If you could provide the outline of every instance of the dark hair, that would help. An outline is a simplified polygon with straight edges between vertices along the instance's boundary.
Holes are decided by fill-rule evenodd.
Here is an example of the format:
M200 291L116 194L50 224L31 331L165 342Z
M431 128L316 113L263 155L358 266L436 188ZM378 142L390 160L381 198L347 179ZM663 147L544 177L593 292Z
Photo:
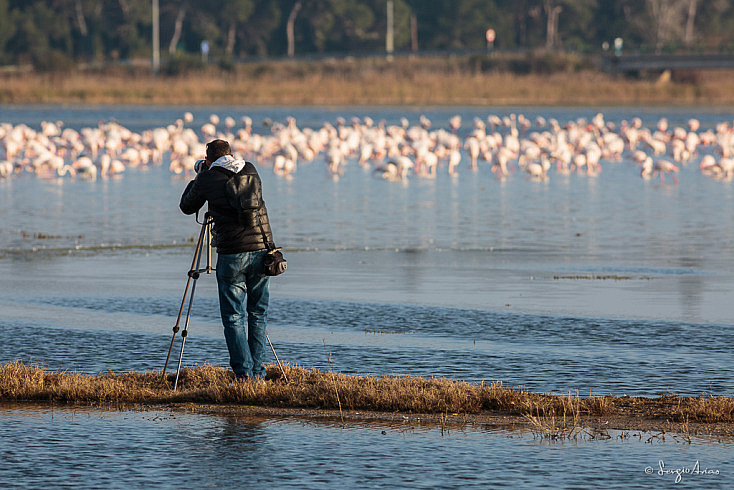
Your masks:
M230 146L228 142L220 139L217 139L210 142L206 145L206 156L207 160L211 163L223 156L231 154Z

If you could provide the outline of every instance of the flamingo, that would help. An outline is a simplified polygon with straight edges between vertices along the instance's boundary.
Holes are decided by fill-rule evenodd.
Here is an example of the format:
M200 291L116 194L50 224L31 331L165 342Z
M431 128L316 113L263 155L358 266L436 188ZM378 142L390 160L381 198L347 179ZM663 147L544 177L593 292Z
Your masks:
M415 164L421 169L426 169L424 170L420 170L420 176L431 178L435 178L436 174L436 170L438 163L438 159L437 155L426 148L421 148L417 153Z
M0 178L7 178L11 176L14 170L12 162L8 160L4 160L0 161Z
M716 158L712 155L707 155L709 154L703 156L699 164L699 168L702 173L706 175L711 175L715 173L721 169L717 165Z
M678 184L678 179L676 175L679 171L679 167L674 164L670 161L661 159L655 162L655 171L659 173L661 178L661 183L664 183L664 178L665 174L669 174L673 178L675 183Z
M75 170L77 175L92 181L96 180L97 176L97 168L94 164L93 160L87 156L81 156L70 165Z
M499 149L495 155L494 162L490 170L495 173L500 179L503 179L509 175L509 163L511 159L515 158L515 154L505 147L504 146L499 148Z
M652 157L647 157L643 163L642 166L641 176L645 179L649 179L659 174L661 179L661 184L664 183L664 178L665 174L669 174L673 178L675 183L678 184L678 179L676 175L680 168L669 161L660 159L653 162Z
M476 137L472 136L465 141L464 149L468 149L471 160L471 170L477 170L477 161L480 151L480 145L479 141Z
M280 155L276 155L273 167L273 172L277 175L286 176L290 176L295 166L292 160L288 158L282 154L278 154Z
M451 175L457 175L456 168L459 164L461 160L461 155L460 151L456 149L449 150L448 173Z
M590 176L599 174L602 161L619 160L623 156L640 165L642 178L660 177L663 184L666 172L677 183L679 165L684 165L706 148L699 165L701 174L720 180L734 180L734 130L730 121L719 123L699 134L700 122L693 118L678 127L669 126L662 117L651 130L643 127L641 119L633 118L615 125L598 112L589 121L578 119L563 126L556 120L537 116L532 120L523 114L491 115L484 119L475 116L471 132L464 137L456 135L461 127L461 115L450 117L447 128L431 128L431 121L423 114L416 125L403 118L393 126L367 117L337 118L335 125L328 122L317 128L299 128L294 117L287 116L284 122L268 121L269 134L252 133L252 119L242 116L242 127L235 129L235 118L222 117L224 134L218 132L219 116L212 114L200 133L190 126L195 117L188 112L168 126L134 132L115 122L100 122L94 127L77 130L64 127L62 121L53 122L43 121L39 131L24 125L0 124L0 158L5 179L22 172L32 172L43 178L75 174L88 179L103 178L124 172L126 167L134 167L169 159L171 174L189 172L196 155L204 152L201 137L227 137L235 154L250 156L265 165L272 165L275 173L292 174L298 161L309 162L321 157L327 161L331 175L341 175L344 166L353 160L368 169L371 162L391 160L396 178L402 180L413 174L423 178L435 178L438 162L447 161L449 174L454 176L464 154L473 170L478 170L479 157L491 164L491 171L501 179L509 175L514 160L530 178L548 177L551 163L557 172L583 171ZM386 165L377 169L389 178L393 171Z
M399 177L398 172L398 166L396 162L390 159L385 165L379 166L374 169L372 173L374 175L378 175L382 178L388 180L398 180Z
M455 115L449 119L449 127L450 127L453 134L456 134L459 128L461 127L462 119L460 115Z
M718 166L721 172L721 180L731 180L734 175L734 158L723 158L718 161Z
M342 175L343 173L341 166L344 161L344 157L338 144L333 141L327 153L327 158L328 170L333 176Z
M550 170L551 166L550 162L547 158L542 158L540 162L530 162L523 166L523 169L531 179L543 180L547 180L548 176L547 172Z

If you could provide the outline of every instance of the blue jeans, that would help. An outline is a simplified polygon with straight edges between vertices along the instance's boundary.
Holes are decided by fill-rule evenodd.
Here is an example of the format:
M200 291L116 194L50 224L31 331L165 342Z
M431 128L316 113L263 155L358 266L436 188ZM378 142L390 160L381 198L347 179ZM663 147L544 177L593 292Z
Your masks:
M230 357L230 364L237 377L265 377L264 361L266 349L266 328L269 299L269 276L262 274L262 262L267 250L234 254L218 254L216 269L221 318L224 329L224 334ZM245 332L245 317L247 321L247 332Z

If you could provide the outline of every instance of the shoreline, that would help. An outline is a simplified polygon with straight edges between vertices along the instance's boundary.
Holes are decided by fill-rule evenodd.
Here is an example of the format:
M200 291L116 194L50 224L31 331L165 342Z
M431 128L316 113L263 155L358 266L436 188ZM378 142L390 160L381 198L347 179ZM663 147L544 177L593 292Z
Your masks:
M591 69L521 74L498 71L483 71L463 58L388 61L382 60L332 60L305 62L265 62L238 65L227 71L217 68L156 76L146 70L109 69L101 71L73 71L61 73L0 73L0 104L65 104L122 105L128 104L206 106L218 105L239 106L388 106L405 107L428 106L567 106L584 107L607 106L682 106L734 107L734 93L731 89L732 70L713 70L665 74L655 78L629 78L617 77Z
M182 368L176 392L172 390L175 372L164 377L158 372L116 374L108 371L95 376L68 372L48 372L42 367L13 362L0 365L0 403L55 403L124 408L157 407L225 415L293 416L342 420L409 421L413 423L456 423L520 427L548 439L573 439L586 434L590 437L603 437L607 429L670 432L687 437L694 435L734 436L734 397L685 397L666 395L655 398L604 395L582 398L577 395L543 394L505 387L499 382L477 385L441 378L351 376L331 371L323 372L285 365L280 369L274 365L267 366L267 381L234 381L226 369L208 365Z
M340 410L331 408L273 407L252 405L181 402L177 403L100 403L60 402L53 400L10 400L0 399L0 409L10 406L15 409L27 407L40 408L58 408L147 412L157 410L220 417L307 420L345 427L351 424L384 426L393 425L400 428L421 426L447 431L464 429L470 427L486 430L493 430L531 434L536 438L554 441L626 439L632 437L663 442L666 435L672 436L675 442L691 443L691 438L716 438L718 443L722 440L734 441L734 422L675 422L663 417L657 418L643 418L630 415L595 416L587 415L568 420L547 418L535 419L500 411L484 411L477 413L434 413L390 412L367 410ZM609 431L620 432L610 436Z
M500 412L484 411L476 414L464 413L407 413L351 410L340 412L333 409L279 408L254 406L224 405L205 405L178 404L161 407L175 410L222 416L255 416L314 419L325 419L333 423L374 423L397 422L401 424L424 424L434 426L465 426L472 425L502 430L532 432L540 437L555 439L570 439L569 437L553 436L553 429L569 431L573 429L588 429L587 436L604 439L606 430L669 433L698 437L713 436L734 439L734 423L690 423L674 422L667 419L653 419L637 418L630 415L605 417L597 416L581 416L572 424L556 420L554 428L547 424L540 426L526 417Z

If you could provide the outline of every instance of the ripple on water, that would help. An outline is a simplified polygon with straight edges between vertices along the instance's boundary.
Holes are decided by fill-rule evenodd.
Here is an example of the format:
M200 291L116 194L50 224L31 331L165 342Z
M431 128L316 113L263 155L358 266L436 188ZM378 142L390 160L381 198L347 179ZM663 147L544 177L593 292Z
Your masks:
M734 342L734 332L729 325L682 323L522 314L429 306L273 298L268 328L281 360L305 367L332 368L352 374L436 376L475 382L500 380L509 385L541 392L630 395L655 396L666 393L697 396L703 392L726 395L734 392L734 374L728 359ZM33 322L2 322L0 332L6 340L0 347L0 359L44 363L50 370L67 369L95 373L109 369L118 372L162 369L178 307L177 300L172 298L62 296L29 299L27 305L68 320L77 316L85 325L66 324L38 329ZM216 297L198 297L184 359L189 364L228 365ZM694 339L717 339L712 345Z
M83 407L0 404L0 437L5 442L0 449L0 481L20 483L30 487L68 485L82 488L181 487L296 486L307 489L335 485L350 487L473 487L500 486L531 488L553 486L579 487L638 488L671 484L676 474L645 473L648 466L657 470L662 460L666 468L693 468L697 460L701 469L720 470L720 475L681 475L688 484L697 484L712 488L724 488L734 483L727 469L734 453L733 443L693 438L691 445L678 443L670 433L664 441L658 434L630 431L610 431L611 440L581 439L569 442L548 443L523 430L477 425L441 425L416 422L366 421L341 424L336 419L272 418L257 416L201 414L155 409L133 411Z

